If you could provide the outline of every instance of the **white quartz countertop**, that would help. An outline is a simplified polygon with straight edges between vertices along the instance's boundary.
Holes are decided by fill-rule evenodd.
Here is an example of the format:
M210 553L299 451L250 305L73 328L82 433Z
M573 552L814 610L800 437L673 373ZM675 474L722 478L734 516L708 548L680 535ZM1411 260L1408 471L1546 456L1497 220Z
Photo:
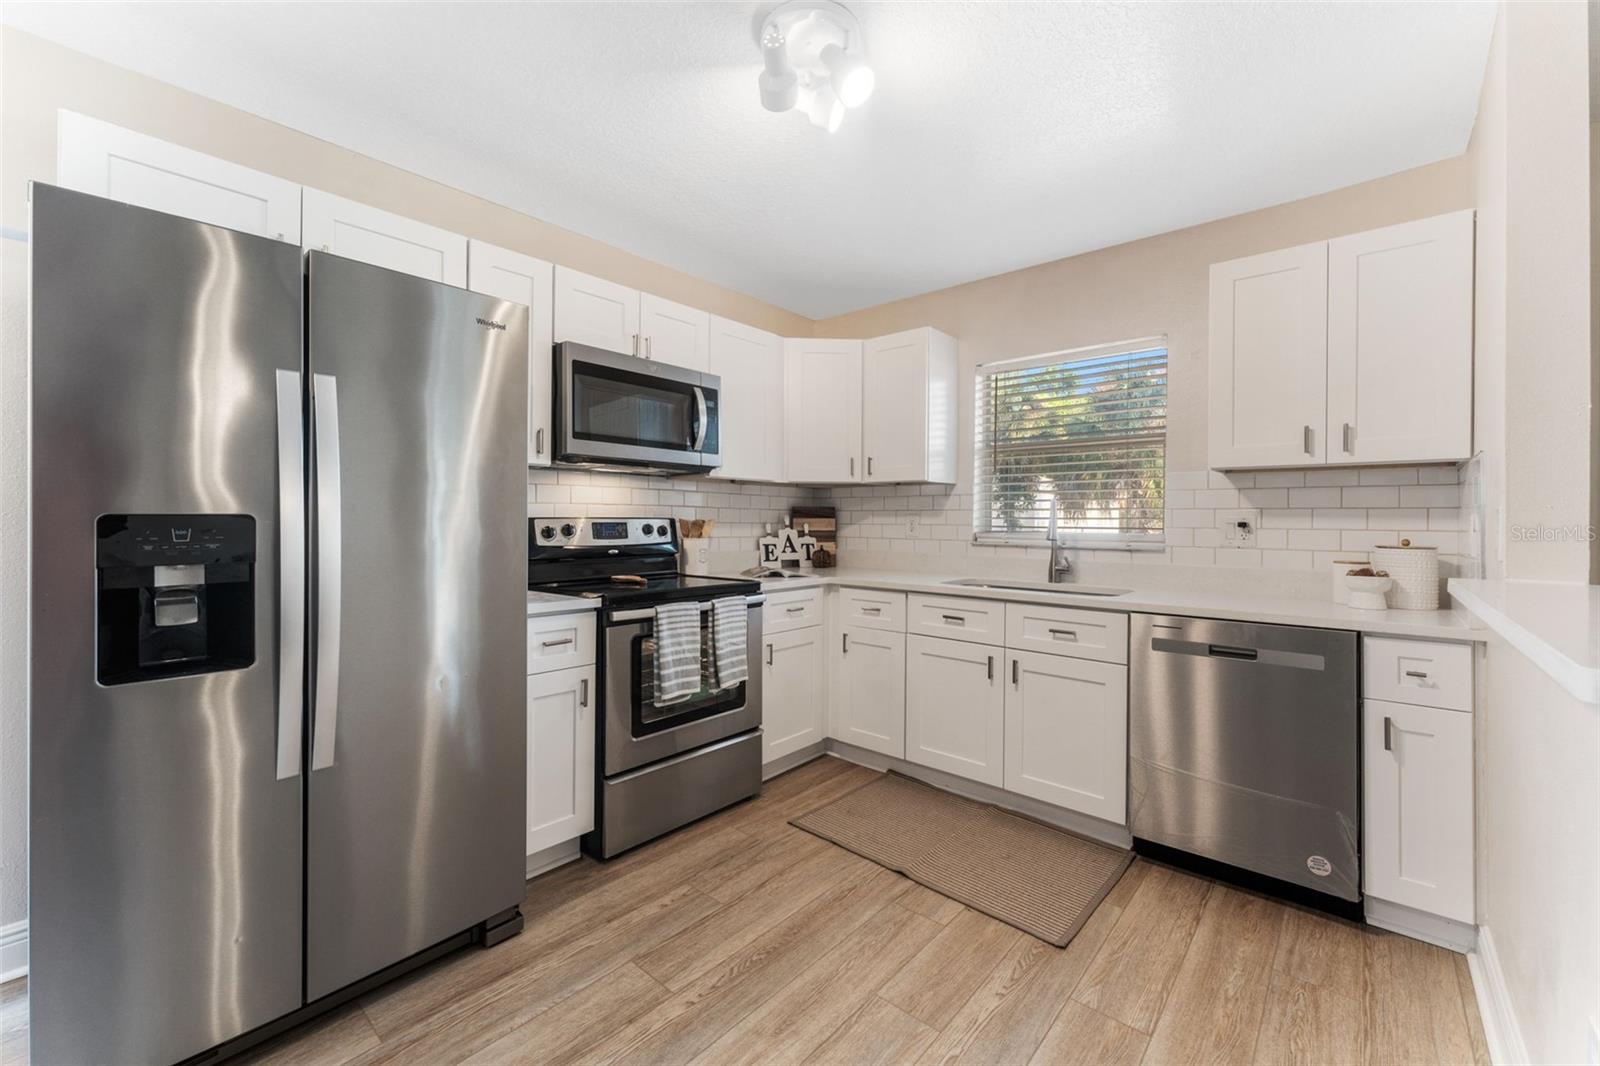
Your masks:
M1109 611L1151 613L1349 630L1367 634L1460 641L1484 641L1488 631L1473 625L1470 619L1455 611L1360 610L1317 599L1164 587L1158 581L1141 582L1129 593L1115 597L949 585L965 576L834 568L804 577L766 579L762 587L767 592L821 585L873 588L940 595L1057 605Z
M580 611L595 610L599 605L599 600L578 596L562 595L538 591L528 591L527 596L527 617L532 617Z
M1452 596L1466 610L1551 675L1579 700L1600 706L1600 586L1562 582L1450 579L1447 586Z

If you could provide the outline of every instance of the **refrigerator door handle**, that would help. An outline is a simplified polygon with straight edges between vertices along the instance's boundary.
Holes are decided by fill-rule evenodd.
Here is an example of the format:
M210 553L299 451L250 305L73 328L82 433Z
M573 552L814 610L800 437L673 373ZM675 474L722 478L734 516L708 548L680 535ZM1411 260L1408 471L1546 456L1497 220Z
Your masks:
M281 780L298 777L301 762L304 701L303 685L306 626L305 578L306 526L305 506L304 425L301 375L295 371L279 369L275 373L277 410L279 622L278 647L278 705L276 779Z
M334 765L340 656L341 585L341 496L339 425L336 379L330 374L313 375L313 421L315 432L317 562L317 650L311 770L315 771Z

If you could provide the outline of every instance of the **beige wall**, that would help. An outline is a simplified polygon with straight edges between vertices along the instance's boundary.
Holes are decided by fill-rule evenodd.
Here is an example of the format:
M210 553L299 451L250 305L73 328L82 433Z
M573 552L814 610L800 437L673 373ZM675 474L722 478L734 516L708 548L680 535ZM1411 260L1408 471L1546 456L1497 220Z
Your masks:
M978 363L1166 333L1169 338L1169 400L1168 469L1182 471L1206 470L1208 268L1211 263L1473 206L1471 170L1465 158L1457 158L1315 197L1090 253L820 321L814 336L867 337L921 325L932 325L960 339L960 489L970 489L972 467L973 371Z
M1495 580L1505 575L1505 523L1506 251L1507 233L1505 52L1498 25L1494 44L1487 61L1477 117L1467 155L1471 163L1477 211L1476 228L1474 371L1474 447L1481 457L1484 539L1484 575Z
M1589 221L1588 6L1538 0L1503 5L1494 48L1504 50L1505 264L1505 371L1504 375L1506 576L1587 582L1590 544L1582 534L1590 519L1592 446ZM1518 538L1519 529L1565 530L1557 539Z

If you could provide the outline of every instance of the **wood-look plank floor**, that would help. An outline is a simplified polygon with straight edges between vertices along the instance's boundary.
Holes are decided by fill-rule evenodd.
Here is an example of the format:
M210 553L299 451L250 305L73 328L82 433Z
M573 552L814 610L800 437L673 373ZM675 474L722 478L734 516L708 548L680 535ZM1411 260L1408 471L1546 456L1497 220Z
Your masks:
M248 1054L252 1064L505 1063L829 1064L908 1063L1488 1063L1486 1044L1462 958L1442 949L1326 917L1142 860L1135 863L1069 946L1059 950L792 827L786 822L872 779L873 771L824 757L770 781L761 796L604 865L584 859L529 882L523 934L491 950L466 949ZM26 984L0 985L0 1061L26 1061Z

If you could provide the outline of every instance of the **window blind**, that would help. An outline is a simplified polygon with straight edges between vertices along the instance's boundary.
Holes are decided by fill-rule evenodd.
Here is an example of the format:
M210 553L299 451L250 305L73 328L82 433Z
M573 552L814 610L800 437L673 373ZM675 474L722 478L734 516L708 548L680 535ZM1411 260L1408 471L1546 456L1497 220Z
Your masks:
M982 366L978 369L974 529L977 540L1044 541L1055 504L1058 540L1109 543L1160 542L1164 535L1167 351L1164 337Z

